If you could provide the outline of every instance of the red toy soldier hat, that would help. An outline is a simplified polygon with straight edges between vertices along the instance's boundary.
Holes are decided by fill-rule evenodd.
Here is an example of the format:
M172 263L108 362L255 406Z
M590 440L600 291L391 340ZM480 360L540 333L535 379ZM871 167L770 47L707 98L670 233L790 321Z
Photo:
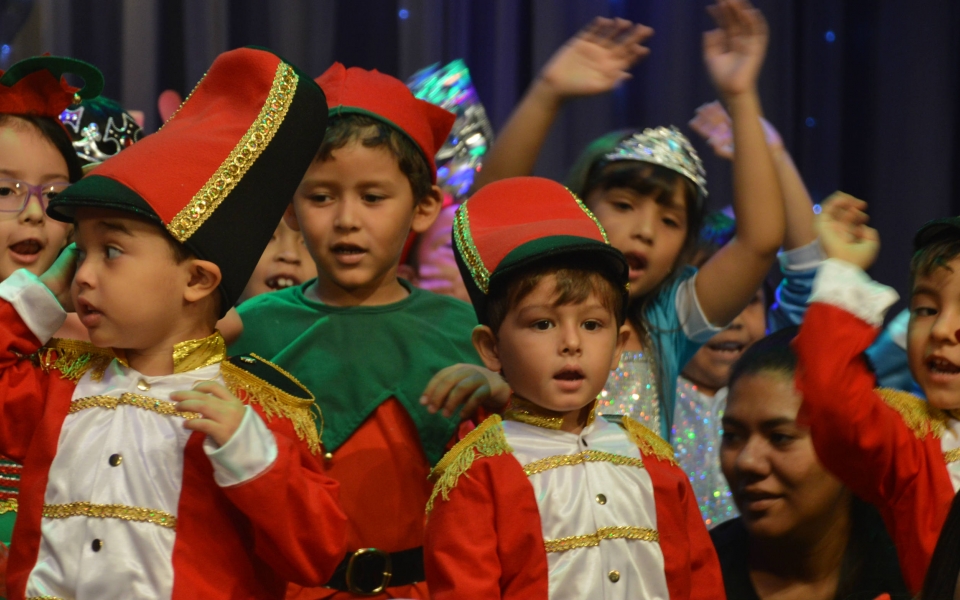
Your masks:
M6 72L0 71L0 114L15 114L57 118L68 106L79 103L83 100L97 97L103 89L103 76L97 68L83 61L66 57L48 56L36 56L14 63ZM62 76L67 72L83 77L84 85L82 89L70 86Z
M562 185L547 179L532 177L519 177L499 181L485 186L465 202L458 210L454 221L453 232L456 259L481 325L488 324L487 299L491 291L508 282L512 275L546 259L569 258L582 265L585 260L624 291L624 307L627 299L629 268L623 253L609 245L605 231L592 213L575 195Z
M221 54L175 115L159 130L95 168L92 173L53 199L47 209L51 217L72 222L76 207L94 207L131 212L160 225L198 257L218 264L222 273L223 313L235 304L322 141L326 128L327 108L323 92L310 78L266 49L243 48Z
M436 169L435 156L446 140L456 120L455 115L429 102L417 99L404 83L397 79L374 70L370 71L355 67L347 68L337 62L315 80L326 93L330 118L344 114L364 114L391 125L407 136L418 148L429 165L432 181L436 184Z

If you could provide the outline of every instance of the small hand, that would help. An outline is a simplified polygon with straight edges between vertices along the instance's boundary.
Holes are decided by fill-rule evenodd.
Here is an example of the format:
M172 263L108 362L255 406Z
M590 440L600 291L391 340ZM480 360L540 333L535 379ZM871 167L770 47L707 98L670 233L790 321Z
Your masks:
M829 258L836 258L854 264L865 270L873 264L879 251L880 240L876 230L867 226L869 218L865 211L868 203L841 192L835 192L822 205L822 209L816 220L816 226L821 245Z
M717 156L732 161L734 148L733 143L732 122L728 114L719 101L715 101L700 106L696 110L694 118L688 123L691 129L703 137L712 148ZM784 150L783 141L778 131L765 119L761 118L761 122L764 128L767 145L775 156Z
M77 267L77 251L76 244L72 243L65 247L54 263L40 276L40 280L56 297L66 312L74 312L73 302L71 294L71 287Z
M754 90L765 55L769 37L767 23L760 11L752 7L748 0L718 0L717 4L708 7L708 11L717 23L718 28L704 33L703 42L704 59L710 76L721 95L729 98Z
M541 72L540 79L560 98L600 94L612 90L621 82L631 77L628 71L639 60L649 54L650 50L642 44L654 34L651 28L622 19L609 19L597 17L594 21L580 31L555 53Z
M458 364L443 369L432 378L420 400L420 404L426 406L429 413L435 413L442 409L444 417L451 417L458 406L463 406L460 416L463 420L470 418L480 404L497 412L505 407L510 398L510 388L500 375L480 366L469 364Z
M204 433L214 440L219 446L223 446L236 432L242 422L246 409L244 404L222 385L211 381L206 381L195 386L192 390L175 392L170 395L171 400L177 403L177 410L183 412L195 412L201 414L203 418L187 420L183 423L185 428Z

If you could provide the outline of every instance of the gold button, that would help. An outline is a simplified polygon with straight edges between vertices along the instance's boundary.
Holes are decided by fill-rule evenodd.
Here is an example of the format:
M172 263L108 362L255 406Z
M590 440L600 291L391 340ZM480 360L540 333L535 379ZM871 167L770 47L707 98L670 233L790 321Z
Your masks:
M607 501L607 499L605 495L601 493L596 496L596 502L601 505L605 505Z
M332 452L328 452L324 454L324 459L328 461L332 460L333 459L333 455Z
M120 454L114 453L109 458L109 463L112 467L116 467L120 465L123 459Z
M151 388L150 384L143 379L140 379L137 384L137 388L142 391L147 391Z
M611 582L615 583L619 581L620 579L620 575L619 571L615 570L613 570L609 572L608 577Z
M103 542L99 539L94 539L91 544L91 548L94 552L98 552L102 549L103 545Z

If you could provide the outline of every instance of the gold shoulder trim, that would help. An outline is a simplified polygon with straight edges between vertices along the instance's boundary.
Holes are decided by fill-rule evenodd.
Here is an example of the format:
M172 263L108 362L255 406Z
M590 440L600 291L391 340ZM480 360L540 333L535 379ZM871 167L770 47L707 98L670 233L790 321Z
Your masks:
M4 500L0 500L0 515L4 514L8 512L12 512L16 513L18 509L18 500L15 498Z
M449 493L456 485L460 476L468 471L477 456L488 457L512 452L503 430L502 421L499 415L493 415L485 420L447 452L431 471L430 479L436 483L426 506L427 515L431 512L438 494L443 500L449 500Z
M523 466L525 473L529 476L539 474L552 469L567 466L574 466L590 462L607 462L619 466L627 466L644 469L643 459L623 456L596 450L587 450L576 454L568 455L555 455L534 461Z
M628 416L624 416L620 423L630 439L637 445L643 455L651 455L661 461L665 460L675 465L678 465L672 446L647 427Z
M94 381L101 381L106 369L115 356L112 350L97 347L87 342L76 340L54 338L38 351L40 367L46 372L53 370L59 371L64 378L75 382L82 378L88 371L92 371L91 376Z
M303 389L308 399L298 398L278 388L250 372L227 361L221 362L221 373L229 390L243 400L261 407L268 419L280 415L291 422L299 439L307 443L311 453L316 455L320 453L323 419L322 415L315 405L313 395L298 381L290 374L271 362L252 354L258 360L277 370ZM314 408L320 419L319 431L313 415Z
M906 425L918 438L922 439L929 435L940 438L946 429L946 424L949 417L946 412L931 406L924 400L910 393L890 388L877 388L876 391L888 406L898 412Z

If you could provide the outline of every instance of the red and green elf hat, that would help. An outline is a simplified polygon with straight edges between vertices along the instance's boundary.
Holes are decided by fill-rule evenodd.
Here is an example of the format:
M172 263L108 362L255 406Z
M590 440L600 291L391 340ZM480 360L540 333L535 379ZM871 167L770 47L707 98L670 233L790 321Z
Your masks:
M556 260L568 257L579 264L589 263L624 291L624 306L626 306L629 277L629 267L622 253L609 244L605 231L590 210L571 192L559 183L536 177L517 177L503 180L487 185L462 204L455 217L453 231L456 259L481 324L488 324L487 302L490 292L507 283L511 276L546 259Z
M47 55L28 58L14 64L6 72L0 71L0 114L29 115L56 119L68 106L79 103L83 100L97 97L102 90L104 81L101 72L91 64L73 58L52 56ZM70 86L62 76L67 73L78 75L85 81L82 89Z
M169 234L202 259L212 261L220 267L223 278L220 286L224 312L232 306L242 291L322 141L326 129L327 107L322 90L306 75L271 52L262 49L242 48L221 54L175 115L158 131L93 169L92 173L56 197L47 208L51 218L72 222L76 207L95 207L131 212L164 227Z
M346 68L340 63L335 63L315 81L326 93L330 118L345 114L363 114L379 120L395 128L407 136L421 152L430 169L432 182L436 184L436 169L435 156L446 140L456 120L455 115L429 102L417 99L404 83L395 78L375 70L369 71L356 67Z

